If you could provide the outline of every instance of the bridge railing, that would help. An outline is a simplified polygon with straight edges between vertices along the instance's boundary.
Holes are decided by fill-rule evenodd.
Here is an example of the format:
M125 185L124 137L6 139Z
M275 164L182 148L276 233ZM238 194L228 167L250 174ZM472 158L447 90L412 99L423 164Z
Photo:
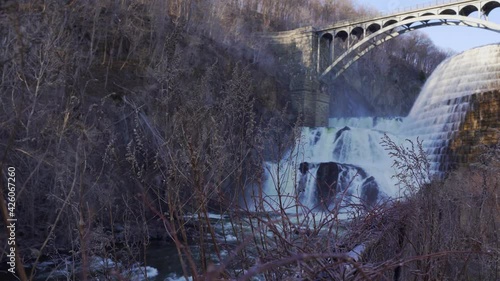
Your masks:
M333 26L338 25L347 25L354 22L360 22L369 21L377 17L386 17L399 14L401 13L430 8L437 6L456 3L463 2L469 2L471 1L457 0L436 0L428 2L410 6L402 7L378 14L355 19L338 21L332 24ZM398 0L395 5L404 1Z
M387 16L392 14L396 14L409 11L422 9L429 8L440 5L450 4L460 2L464 2L464 0L433 0L435 1L431 1L424 3L413 5L414 6L401 7L395 10L391 10L391 11L385 13L384 16Z

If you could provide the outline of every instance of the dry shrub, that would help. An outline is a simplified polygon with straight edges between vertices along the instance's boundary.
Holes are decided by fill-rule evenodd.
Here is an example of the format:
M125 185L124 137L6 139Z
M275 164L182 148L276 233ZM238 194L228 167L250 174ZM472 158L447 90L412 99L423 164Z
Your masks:
M394 205L386 211L391 215L384 217L386 228L380 240L374 243L364 259L384 265L384 272L380 272L386 279L403 280L498 280L500 273L500 237L498 231L500 224L500 204L498 198L500 182L500 170L498 164L498 147L487 149L482 158L487 160L453 171L442 181L434 181L421 187L418 192L404 201Z

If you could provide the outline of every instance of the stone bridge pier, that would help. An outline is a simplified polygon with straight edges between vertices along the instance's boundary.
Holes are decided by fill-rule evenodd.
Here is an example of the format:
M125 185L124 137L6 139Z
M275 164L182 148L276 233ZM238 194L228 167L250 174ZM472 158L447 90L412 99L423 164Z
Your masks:
M279 64L289 78L289 91L291 96L292 106L293 110L302 116L303 122L303 126L313 127L320 126L328 126L328 121L330 97L326 90L322 90L321 84L317 70L318 42L318 35L312 27L306 27L288 31L275 33L268 37L270 46L273 52L279 59Z

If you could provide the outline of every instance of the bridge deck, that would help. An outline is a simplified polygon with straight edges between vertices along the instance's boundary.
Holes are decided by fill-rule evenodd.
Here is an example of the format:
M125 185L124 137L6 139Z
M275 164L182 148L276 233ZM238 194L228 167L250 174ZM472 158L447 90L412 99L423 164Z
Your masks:
M454 6L462 4L466 5L467 4L477 3L477 0L442 0L430 2L428 6L422 5L422 7L419 5L402 10L404 11L399 11L391 13L384 15L378 15L365 17L361 19L355 20L351 20L341 21L328 26L315 29L318 32L323 32L335 29L339 29L374 22L381 21L403 16L408 15L408 16L424 12L447 7Z

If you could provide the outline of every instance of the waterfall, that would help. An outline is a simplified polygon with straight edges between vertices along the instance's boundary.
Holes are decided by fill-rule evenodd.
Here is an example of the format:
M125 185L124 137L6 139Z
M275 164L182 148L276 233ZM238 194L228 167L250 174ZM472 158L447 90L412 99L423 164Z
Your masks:
M395 140L399 138L393 133L398 131L402 123L402 118L351 118L331 119L329 123L335 127L302 128L301 134L294 148L282 159L277 163L265 162L265 175L264 192L266 196L266 202L271 202L268 209L273 210L280 194L286 208L294 208L296 199L309 210L327 210L340 202L345 204L362 202L370 205L383 198L396 196L399 191L392 176L394 171L391 167L392 162L380 142L385 133Z
M315 210L328 210L332 205L353 202L359 202L370 205L386 197L398 197L401 193L400 188L392 177L395 173L392 167L392 161L380 143L384 132L397 143L403 143L405 139L420 139L431 163L431 174L441 177L458 163L452 144L466 125L469 135L480 134L484 128L489 129L490 124L483 124L486 119L478 109L477 101L487 93L489 98L494 101L500 87L500 45L496 44L469 50L448 59L438 66L426 83L408 116L404 118L377 118L373 117L355 118L338 118L329 120L329 128L303 128L300 137L295 146L279 163L266 163L266 172L264 192L269 199L285 194L287 206L294 206L294 201L300 201L299 205ZM473 126L463 124L470 112L474 114ZM489 114L488 119L495 127L498 122L498 114ZM268 200L271 210L277 201Z
M471 109L471 98L482 93L500 89L500 45L490 45L469 50L448 59L440 64L425 84L405 122L401 133L411 137L419 137L423 142L423 146L428 153L431 166L431 172L439 177L455 165L450 159L451 155L450 148L451 143L459 131L467 114Z

